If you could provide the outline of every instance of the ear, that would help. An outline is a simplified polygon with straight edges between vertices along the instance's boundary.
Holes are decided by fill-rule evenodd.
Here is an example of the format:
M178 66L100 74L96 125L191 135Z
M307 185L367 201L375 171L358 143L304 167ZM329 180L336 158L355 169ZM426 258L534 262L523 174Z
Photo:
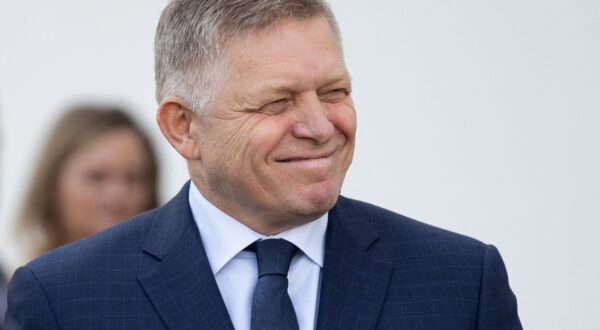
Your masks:
M157 114L157 122L162 133L168 141L177 151L181 155L188 160L192 160L199 159L199 142L194 139L194 135L191 131L191 125L194 118L194 113L185 106L182 99L172 96L167 96L161 101Z

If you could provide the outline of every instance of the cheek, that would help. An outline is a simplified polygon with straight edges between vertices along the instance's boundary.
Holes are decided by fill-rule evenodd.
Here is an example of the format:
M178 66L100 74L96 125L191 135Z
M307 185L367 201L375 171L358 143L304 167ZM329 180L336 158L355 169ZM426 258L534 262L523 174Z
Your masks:
M202 157L218 169L222 169L230 165L239 161L237 158L241 157L243 153L250 129L249 125L245 125L242 123L234 122L236 123L227 123L223 125L215 125L210 127L208 134L200 139L202 151Z
M84 216L88 213L93 210L94 202L96 198L93 189L79 176L75 174L68 175L68 173L62 177L58 185L58 200L56 203L60 214L64 221L71 223L72 222L76 222L78 218Z
M330 119L334 126L338 128L343 135L345 135L347 142L353 143L355 138L356 130L356 114L353 108L348 106L341 107L330 112Z
M340 164L340 174L342 181L346 172L352 163L355 145L356 127L356 113L352 107L344 107L332 113L330 119L335 126L345 138L345 143Z
M152 188L150 184L144 183L138 183L133 189L131 194L132 196L131 200L130 207L132 214L136 214L146 210L147 208L151 206L150 203L152 196L151 194Z
M217 165L221 168L232 168L236 172L231 175L241 174L240 172L245 168L255 172L266 162L270 153L279 145L290 125L287 119L279 116L273 116L257 115L249 118L242 124L236 126L235 129L224 130L220 135L217 143L212 143L217 147L213 149L214 156L218 159Z

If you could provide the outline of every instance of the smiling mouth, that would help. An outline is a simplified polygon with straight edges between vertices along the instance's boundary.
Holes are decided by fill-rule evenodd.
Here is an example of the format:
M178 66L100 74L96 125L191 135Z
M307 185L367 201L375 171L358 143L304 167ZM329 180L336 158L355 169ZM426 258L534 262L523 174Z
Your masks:
M280 159L276 159L277 162L286 163L292 163L297 162L295 163L307 162L323 160L328 159L335 153L335 150L333 151L317 155L307 155L295 156L287 158Z

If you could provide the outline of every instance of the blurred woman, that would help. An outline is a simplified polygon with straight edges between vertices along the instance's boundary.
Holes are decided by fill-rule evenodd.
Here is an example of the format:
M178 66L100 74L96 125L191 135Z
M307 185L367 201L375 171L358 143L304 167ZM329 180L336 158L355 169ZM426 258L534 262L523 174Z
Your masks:
M24 238L30 238L25 242L30 250L30 257L35 257L49 250L98 232L131 216L157 206L157 162L148 137L121 108L90 105L72 108L60 119L47 140L31 182L16 228Z

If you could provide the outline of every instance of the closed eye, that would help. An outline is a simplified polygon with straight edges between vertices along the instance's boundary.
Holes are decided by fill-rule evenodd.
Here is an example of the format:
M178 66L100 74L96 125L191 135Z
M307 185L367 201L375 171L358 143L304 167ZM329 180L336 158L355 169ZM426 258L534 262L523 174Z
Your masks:
M291 104L292 102L291 100L286 98L282 98L268 103L263 106L258 110L261 112L267 114L277 114L282 112L288 108Z
M340 88L342 89L337 89L320 94L319 93L319 98L322 102L333 103L337 103L343 101L350 95L350 91L346 89Z

